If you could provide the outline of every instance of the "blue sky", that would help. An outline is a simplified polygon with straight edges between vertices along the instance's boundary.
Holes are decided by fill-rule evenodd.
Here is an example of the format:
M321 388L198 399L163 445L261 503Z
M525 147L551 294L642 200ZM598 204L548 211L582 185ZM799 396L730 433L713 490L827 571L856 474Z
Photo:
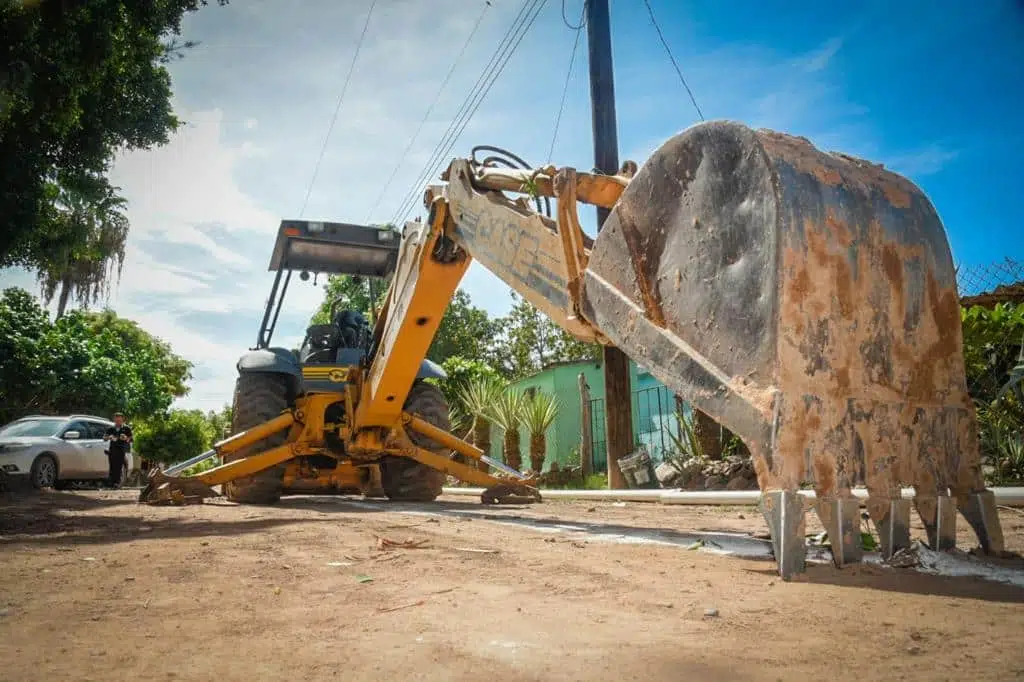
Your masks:
M907 175L929 195L945 223L956 260L967 265L1024 256L1024 222L1019 217L1024 149L1024 10L1018 1L839 3L649 0L706 118L727 118L808 137L820 147L868 158ZM179 405L212 409L230 401L236 358L252 344L272 277L266 269L278 221L298 215L371 0L235 0L226 7L209 6L184 21L184 37L202 44L172 66L176 108L188 124L166 148L119 157L112 176L128 199L132 230L123 278L109 300L112 307L165 339L197 365L191 394ZM378 207L376 200L483 8L483 0L378 0L304 217L384 223L395 213L522 4L520 0L491 0L477 34ZM561 0L550 0L449 155L466 154L473 144L503 145L535 164L545 163L575 35L563 22ZM620 156L641 162L665 139L698 119L656 35L641 0L611 0ZM553 158L554 163L590 169L592 152L585 44L581 40ZM322 294L309 283L292 288L276 339L285 343L296 340ZM475 265L463 283L475 303L498 315L508 310L508 288ZM2 284L36 287L27 273L0 272ZM566 0L565 12L575 22L583 0Z

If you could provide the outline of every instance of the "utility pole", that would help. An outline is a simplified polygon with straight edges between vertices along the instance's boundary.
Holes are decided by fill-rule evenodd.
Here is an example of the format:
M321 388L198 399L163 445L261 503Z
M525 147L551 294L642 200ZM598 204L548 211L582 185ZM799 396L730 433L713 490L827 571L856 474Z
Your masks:
M586 13L595 169L604 174L617 174L619 167L610 22L609 0L586 0ZM603 347L603 366L605 386L606 435L609 488L616 489L626 488L624 478L617 465L619 459L629 454L633 446L630 365L628 357L617 347ZM597 207L598 231L602 227L609 214L608 209Z

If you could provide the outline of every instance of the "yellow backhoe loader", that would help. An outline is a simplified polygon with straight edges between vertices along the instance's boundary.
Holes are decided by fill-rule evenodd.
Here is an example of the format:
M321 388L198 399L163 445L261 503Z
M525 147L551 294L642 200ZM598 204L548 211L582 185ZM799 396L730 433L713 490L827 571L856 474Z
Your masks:
M910 544L910 504L901 494L903 484L915 487L914 503L934 548L953 548L959 509L987 552L1002 552L1003 541L993 496L982 480L974 409L967 393L955 273L946 235L932 204L914 184L876 164L815 149L807 140L724 121L693 126L665 142L639 169L629 162L613 177L554 167L531 169L495 147L452 161L439 184L425 191L426 222L408 222L400 234L340 224L286 221L281 226L270 269L360 273L393 278L371 334L339 318L327 327L311 327L300 353L268 346L269 304L258 348L240 360L233 436L214 447L227 463L193 478L156 474L143 494L144 501L184 500L220 483L228 499L271 503L297 479L324 480L317 468L332 470L336 487L410 500L431 500L440 493L444 473L486 488L485 501L539 497L532 483L449 433L444 396L424 380L439 369L424 360L443 313L473 258L578 339L617 346L687 401L741 436L753 455L778 569L786 578L805 569L804 509L799 487L810 484L838 566L861 560L860 510L851 487L867 485L867 509L879 532L885 558ZM588 238L578 223L578 202L611 209L596 239ZM491 466L491 474L450 458L453 451Z

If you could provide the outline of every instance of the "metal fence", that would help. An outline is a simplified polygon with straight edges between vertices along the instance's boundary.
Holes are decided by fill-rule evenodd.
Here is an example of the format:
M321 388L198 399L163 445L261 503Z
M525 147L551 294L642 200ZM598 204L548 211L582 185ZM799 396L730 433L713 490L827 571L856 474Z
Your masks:
M634 440L638 445L642 445L656 462L662 462L666 451L673 450L673 436L680 437L680 426L675 416L677 405L675 397L667 387L655 386L632 392L631 400L635 423ZM604 398L597 398L590 401L592 420L593 454L593 472L607 473L607 453Z
M957 285L962 302L966 305L1005 302L1012 302L1015 297L1020 302L1024 288L1024 262L1007 258L1002 261L986 264L979 264L967 266L957 266Z

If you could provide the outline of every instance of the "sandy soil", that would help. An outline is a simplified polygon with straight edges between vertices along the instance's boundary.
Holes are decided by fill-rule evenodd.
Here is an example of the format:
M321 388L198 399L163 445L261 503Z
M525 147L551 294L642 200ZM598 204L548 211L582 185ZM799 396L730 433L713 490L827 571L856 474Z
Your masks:
M975 578L949 578L864 564L841 570L818 564L793 583L779 581L770 561L727 557L688 548L694 530L764 533L756 510L552 501L529 508L486 509L465 499L416 506L316 497L288 498L275 508L240 507L219 500L183 509L136 506L132 491L8 495L0 498L0 680L503 680L779 680L847 678L861 680L1024 680L1024 589ZM1008 549L1024 551L1024 515L1003 512ZM640 535L646 527L678 545L624 544L608 538ZM379 538L417 546L381 548ZM557 532L564 523L575 524L576 532Z

